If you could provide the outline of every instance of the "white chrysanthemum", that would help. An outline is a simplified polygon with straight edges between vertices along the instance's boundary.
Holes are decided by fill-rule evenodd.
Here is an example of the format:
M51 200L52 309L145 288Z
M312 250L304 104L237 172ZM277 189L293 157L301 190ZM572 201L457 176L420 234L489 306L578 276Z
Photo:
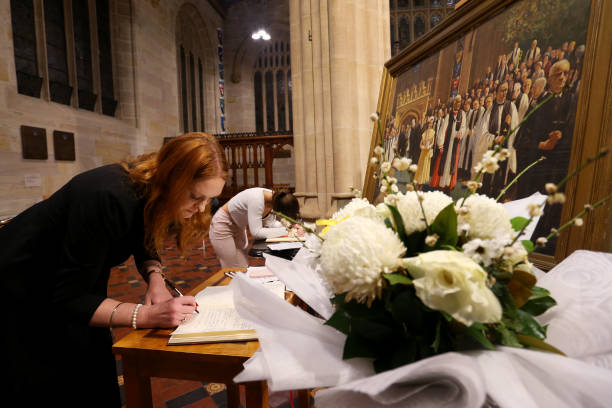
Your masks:
M347 293L347 299L354 299L359 302L370 304L381 293L382 285L382 273L390 273L397 269L401 263L401 258L406 250L397 235L380 221L358 216L354 216L332 227L327 234L321 248L321 255L320 259L321 273L335 293Z
M419 254L415 257L404 259L404 265L412 277L417 296L424 304L433 309L444 311L463 324L469 327L473 322L490 323L498 322L502 315L502 308L497 298L487 285L487 274L478 264L460 252L439 250Z
M374 206L370 204L368 200L364 198L354 198L346 205L341 209L336 212L331 218L335 220L340 220L346 217L359 216L369 218L373 218L377 217L376 210Z
M426 227L423 217L423 213L420 206L417 194L413 192L408 192L404 194L398 194L397 206L398 210L402 217L406 232L408 235L416 231L423 231ZM422 203L427 221L430 225L435 219L439 212L447 206L452 203L452 198L443 193L438 191L433 192L419 193L422 194Z
M501 237L505 238L513 233L510 217L503 205L484 195L474 194L467 198L462 206L466 207L470 210L466 213L458 215L458 224L469 224L468 238L493 239ZM460 199L457 204L462 203Z

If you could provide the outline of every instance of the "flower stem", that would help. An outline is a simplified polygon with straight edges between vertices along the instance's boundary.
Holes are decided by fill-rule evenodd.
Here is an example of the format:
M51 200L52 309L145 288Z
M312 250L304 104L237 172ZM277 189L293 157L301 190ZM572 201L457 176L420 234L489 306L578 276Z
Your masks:
M574 224L574 221L578 218L584 215L587 211L592 211L596 208L604 204L608 200L612 197L612 193L594 204L589 208L585 208L579 212L572 218L561 226L555 231L550 233L545 239L549 239L558 234L563 230Z
M272 210L272 214L273 213L278 216L287 220L294 224L300 225L305 231L313 234L322 241L324 241L324 238L319 235L314 229L307 226L303 223L288 216L280 212L279 212Z
M557 189L559 190L574 176L583 170L587 166L602 157L608 154L610 150L610 147L606 147L600 151L595 155L586 159L580 166L571 172L557 184Z
M506 186L500 193L496 199L497 203L500 199L512 185L516 183L521 176L532 167L546 158L544 157L540 157L540 158L532 163L524 169Z

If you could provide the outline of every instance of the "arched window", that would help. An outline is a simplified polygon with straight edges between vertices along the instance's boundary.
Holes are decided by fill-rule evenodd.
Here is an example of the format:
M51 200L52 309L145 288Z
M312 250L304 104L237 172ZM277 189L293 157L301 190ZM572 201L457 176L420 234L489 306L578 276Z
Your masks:
M205 24L196 8L187 2L179 11L176 22L176 34L178 78L180 128L184 133L196 131L206 131L207 115L211 117L216 107L215 103L208 103L212 95L206 92L216 88L210 82L218 80L210 62L214 60L212 47L205 48L204 44L208 44Z
M279 39L268 45L263 49L255 60L254 70L255 123L257 132L268 131L286 131L292 129L291 79L289 44L287 40Z
M416 8L420 8L425 7L425 0L413 0L414 2L414 7Z
M14 52L18 92L25 95L99 112L114 117L117 102L114 98L109 0L83 1L46 0L42 2L38 0L11 0L10 5ZM63 12L71 5L67 16ZM49 72L46 77L42 72Z
M410 8L410 4L409 0L398 0L398 9L406 9Z
M426 30L425 22L423 16L420 15L415 18L414 27L415 40L417 38L418 38L424 34Z

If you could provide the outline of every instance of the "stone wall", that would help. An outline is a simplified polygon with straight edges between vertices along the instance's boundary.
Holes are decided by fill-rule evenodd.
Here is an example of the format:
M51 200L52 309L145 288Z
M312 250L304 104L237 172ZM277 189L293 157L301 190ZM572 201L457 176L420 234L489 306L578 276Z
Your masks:
M176 40L177 11L188 2L181 0L110 0L115 98L119 101L115 118L48 101L43 98L34 98L17 93L10 11L10 1L0 2L0 217L14 215L57 190L73 176L83 171L103 164L117 161L128 155L136 155L156 150L161 146L164 137L177 135L179 131L178 88ZM223 27L223 19L205 0L188 5L200 14L202 42L212 44L204 51L208 61L205 71L207 98L216 98L218 71L216 67L216 27ZM46 128L49 158L45 160L26 160L22 159L20 132L20 125ZM75 133L76 160L64 162L54 160L52 133L55 129ZM207 107L207 131L214 133L219 131L219 102L215 99ZM40 175L40 186L25 187L25 175Z

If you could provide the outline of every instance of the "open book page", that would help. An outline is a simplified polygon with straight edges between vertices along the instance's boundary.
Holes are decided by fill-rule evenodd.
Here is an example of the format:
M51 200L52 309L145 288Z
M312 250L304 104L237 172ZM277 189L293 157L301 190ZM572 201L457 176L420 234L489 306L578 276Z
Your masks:
M282 237L267 238L265 242L267 243L282 242L297 242L304 241L304 238L293 237L285 236L280 236Z
M202 343L226 341L240 341L253 340L257 338L255 330L239 316L234 306L232 289L228 286L215 286L206 288L195 296L199 313L194 313L192 318L172 332L168 344L179 344ZM279 281L264 284L264 286L283 299L285 286Z

